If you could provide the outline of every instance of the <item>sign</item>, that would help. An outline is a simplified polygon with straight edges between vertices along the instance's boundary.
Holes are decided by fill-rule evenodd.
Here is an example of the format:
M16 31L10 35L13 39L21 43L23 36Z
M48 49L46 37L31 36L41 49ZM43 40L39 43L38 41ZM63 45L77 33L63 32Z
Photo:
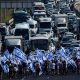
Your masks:
M0 8L32 8L32 3L33 5L34 1L42 1L40 0L23 0L15 1L17 0L12 1L12 0L11 1L3 0L1 1L0 2Z

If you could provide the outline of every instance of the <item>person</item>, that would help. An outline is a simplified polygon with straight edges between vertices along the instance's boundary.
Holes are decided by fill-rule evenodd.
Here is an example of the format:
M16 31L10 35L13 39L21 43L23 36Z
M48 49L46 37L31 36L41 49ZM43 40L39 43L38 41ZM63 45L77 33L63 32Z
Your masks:
M62 73L62 63L60 59L58 59L57 66L57 73L60 74Z
M55 74L57 74L57 59L55 57L54 61L55 65Z
M45 60L44 65L44 72L47 76L48 72L48 62L49 61Z
M52 69L53 65L52 67L52 61L49 61L48 67L48 71L51 76L52 73Z
M54 76L55 72L55 65L56 65L54 61L52 61L52 73Z
M78 75L80 72L80 59L78 59L76 60L77 70Z
M27 73L26 72L26 68L27 66L25 62L22 62L23 74Z
M0 80L2 80L2 68L0 64Z
M36 73L36 75L39 75L40 70L40 66L39 63L36 63L35 67Z
M62 74L63 68L62 60L60 58L59 70L60 74Z
M13 77L13 70L14 68L11 62L9 64L9 79L11 80Z
M22 67L23 67L22 64L18 64L18 71L21 76L22 74L22 70L23 72Z
M63 74L66 74L66 61L64 59L62 62L63 67L62 65L63 69Z

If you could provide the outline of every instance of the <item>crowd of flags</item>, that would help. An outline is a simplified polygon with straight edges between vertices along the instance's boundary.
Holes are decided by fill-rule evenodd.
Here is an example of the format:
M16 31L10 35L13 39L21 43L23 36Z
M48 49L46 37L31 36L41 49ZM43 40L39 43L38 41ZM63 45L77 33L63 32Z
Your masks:
M48 50L46 51L42 51L38 49L34 50L36 51L32 51L28 54L30 55L26 55L23 51L16 47L15 47L12 53L9 53L9 52L7 48L4 53L2 53L4 54L0 56L0 64L4 72L7 73L9 72L9 65L5 63L8 61L11 61L12 64L16 64L17 65L23 63L21 62L25 62L28 67L26 68L30 68L34 73L35 71L35 70L33 66L33 63L36 62L40 63L40 65L44 63L45 60L51 61L55 59L55 57L58 61L58 59L65 60L67 64L69 64L73 66L76 66L76 64L72 57L72 54L69 49L64 49L66 48L62 47L58 50L56 50L55 54ZM80 59L80 47L76 52L76 58L79 59Z

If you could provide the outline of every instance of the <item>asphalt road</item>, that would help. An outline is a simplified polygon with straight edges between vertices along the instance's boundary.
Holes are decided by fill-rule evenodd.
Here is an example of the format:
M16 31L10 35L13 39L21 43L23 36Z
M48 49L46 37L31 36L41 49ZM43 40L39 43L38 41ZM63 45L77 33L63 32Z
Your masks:
M47 75L35 76L25 76L21 78L21 76L20 76L15 79L1 79L4 80L80 80L80 73L79 75L72 73L74 74L61 75L53 75L55 76Z
M32 77L34 76L25 77L19 80L80 80L80 75L62 75L52 76L46 75L48 76L38 76Z

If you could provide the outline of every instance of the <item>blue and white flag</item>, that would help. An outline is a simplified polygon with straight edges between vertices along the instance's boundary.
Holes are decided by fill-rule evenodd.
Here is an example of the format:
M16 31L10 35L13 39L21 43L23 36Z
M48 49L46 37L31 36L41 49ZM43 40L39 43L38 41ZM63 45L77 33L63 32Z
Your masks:
M9 71L9 66L6 64L1 64L2 70L3 68L4 73L8 73Z
M54 57L52 52L50 51L49 50L46 54L46 58L50 61L53 60L53 56Z
M80 59L80 46L76 53L76 58L79 59Z
M3 54L3 56L5 56L8 60L10 58L10 54L7 48Z
M67 56L65 55L66 51L65 53L65 48L61 47L62 48L56 51L56 55L63 60L67 61L66 60Z
M1 57L1 61L4 63L6 63L7 60L8 62L8 60L5 55Z
M41 50L37 49L36 51L36 55L37 61L41 62L42 64L43 62L43 58L44 54Z
M8 62L8 60L5 55L1 57L1 66L4 72L7 73L9 72L9 67L6 63L7 60Z
M23 51L18 48L15 47L13 51L13 55L17 58L24 62L28 61L27 60L26 55Z

